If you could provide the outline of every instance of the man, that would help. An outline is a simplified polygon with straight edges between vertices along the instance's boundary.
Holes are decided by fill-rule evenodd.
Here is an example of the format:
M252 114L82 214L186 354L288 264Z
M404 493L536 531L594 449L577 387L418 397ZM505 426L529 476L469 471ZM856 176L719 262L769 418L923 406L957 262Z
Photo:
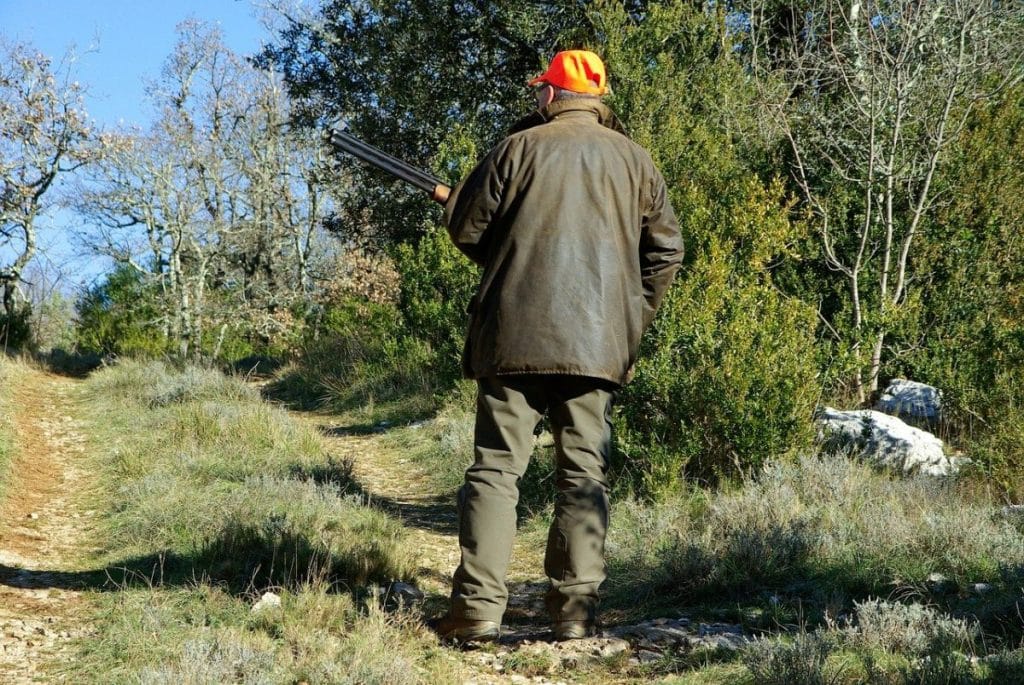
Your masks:
M455 643L496 639L507 600L505 578L515 532L518 484L533 450L533 430L547 411L555 440L557 497L544 565L551 584L546 599L555 640L576 639L595 634L599 586L605 578L604 543L608 519L608 468L611 393L630 377L643 330L649 325L682 259L682 243L663 179L646 152L627 138L616 117L600 98L608 92L604 65L593 52L575 50L557 53L547 71L531 81L539 108L521 121L452 192L444 208L450 237L462 252L483 268L482 280L469 305L470 321L463 361L465 375L478 381L474 463L467 471L458 501L461 562L454 575L450 612L434 626L443 640Z

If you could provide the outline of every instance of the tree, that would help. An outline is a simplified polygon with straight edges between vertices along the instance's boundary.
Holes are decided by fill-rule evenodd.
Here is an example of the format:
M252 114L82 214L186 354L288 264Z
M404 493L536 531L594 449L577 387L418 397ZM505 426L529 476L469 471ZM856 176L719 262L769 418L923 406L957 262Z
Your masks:
M462 137L468 133L480 149L488 149L532 104L524 83L539 72L556 49L592 45L594 32L586 3L579 0L476 0L469 2L440 2L436 0L375 0L368 2L328 0L314 13L298 16L279 6L284 25L278 44L265 49L260 62L280 69L299 108L300 122L317 130L340 120L354 135L420 167L432 169L450 182L457 169L444 165L437 151L450 136ZM385 175L346 158L338 161L353 178L332 226L345 238L379 246L410 239L422 234L436 212L427 199L390 181Z
M288 102L275 74L253 66L225 48L219 33L193 21L179 26L180 39L152 93L160 108L158 121L149 133L119 132L106 135L109 157L80 191L80 209L93 217L102 229L92 239L93 248L142 273L161 292L161 327L182 357L202 355L210 330L217 330L213 351L216 355L229 329L267 341L291 323L290 306L303 300L312 288L322 219L332 204L323 189L328 168L318 140L288 126Z
M94 158L96 151L90 144L92 133L82 102L82 87L71 79L69 60L54 66L51 59L25 45L0 42L0 298L5 319L14 320L25 301L19 290L23 272L36 253L38 241L37 219L52 205L54 184L58 177L82 166Z
M749 6L750 32L744 49L768 119L790 148L787 161L796 186L815 225L825 266L841 279L843 294L834 310L823 314L822 320L837 340L848 347L853 357L852 386L860 402L877 389L888 336L914 313L915 260L922 228L941 200L935 182L951 147L976 104L993 96L1021 78L1022 8L1019 3L995 3L988 0L916 0L908 3L885 0L814 0L798 4L752 1Z

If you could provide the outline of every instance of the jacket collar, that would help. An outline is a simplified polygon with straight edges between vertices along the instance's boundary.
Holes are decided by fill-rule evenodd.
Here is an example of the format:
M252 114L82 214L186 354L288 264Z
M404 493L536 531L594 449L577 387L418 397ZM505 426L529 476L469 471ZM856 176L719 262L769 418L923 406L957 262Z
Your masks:
M540 109L535 110L515 123L508 133L516 133L549 122L562 115L577 112L583 112L593 115L600 124L629 137L624 126L612 110L599 100L588 98L572 98L561 100L557 100Z

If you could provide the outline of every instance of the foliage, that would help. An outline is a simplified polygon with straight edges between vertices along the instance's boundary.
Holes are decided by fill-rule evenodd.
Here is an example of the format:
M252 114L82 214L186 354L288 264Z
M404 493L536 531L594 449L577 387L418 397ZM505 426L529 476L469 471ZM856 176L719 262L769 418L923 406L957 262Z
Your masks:
M466 306L475 291L479 276L476 269L454 246L443 228L429 230L415 245L405 244L399 246L397 263L401 278L400 306L406 331L428 344L434 356L434 366L443 385L450 386L461 376L461 359L467 318Z
M649 493L674 488L686 467L693 474L710 478L756 468L762 461L806 442L810 417L818 393L813 311L798 301L783 296L773 284L772 271L778 261L791 257L790 245L801 236L801 225L788 220L789 204L779 183L761 181L753 164L754 154L742 133L752 123L742 115L753 94L742 86L739 61L721 45L729 43L722 17L697 10L688 2L668 2L652 5L643 22L635 23L616 2L600 3L595 11L607 42L605 49L616 80L612 106L624 115L634 138L650 150L666 177L690 257L643 346L635 380L623 393L617 444L625 460L629 484Z
M795 463L774 463L736 488L713 494L682 492L654 506L633 503L620 506L610 529L608 548L613 571L611 593L632 605L642 596L688 602L772 593L800 602L838 596L858 598L891 594L898 587L910 593L927 591L924 584L930 573L940 573L961 588L977 582L1012 586L1024 560L1024 535L1015 523L998 514L997 506L969 498L949 485L925 479L899 480L873 472L869 466L831 457L826 461L806 456Z
M436 356L426 343L405 331L399 310L394 304L371 302L356 296L344 296L325 305L318 322L302 345L301 361L284 369L268 390L272 396L299 406L324 406L339 411L352 411L374 420L391 420L421 415L435 409L435 394L439 387L438 375L434 367Z
M854 603L856 614L856 628L850 631L847 640L866 650L877 649L914 657L943 654L952 651L970 650L977 633L977 627L970 624L965 620L945 616L933 608L914 603L905 604L874 599Z
M290 9L283 12L287 21L278 43L265 49L262 60L282 71L293 97L300 103L304 123L319 128L338 116L353 134L421 168L433 168L447 181L455 181L454 170L438 157L438 150L448 132L460 127L471 132L485 150L498 141L511 123L525 112L530 103L528 92L521 85L541 70L550 50L560 44L576 45L587 26L585 4L576 0L491 0L469 3L388 0L354 3L343 0L327 0L311 15L297 16ZM350 159L338 160L353 177L352 192L345 193L334 227L346 238L375 243L413 240L426 228L433 213L425 197Z
M828 674L826 670L826 662L834 647L827 635L820 633L809 633L801 632L791 640L760 640L753 643L744 651L744 661L752 676L755 685L828 685L841 682L836 674Z
M77 318L75 329L76 346L80 351L105 354L157 356L169 350L170 342L164 336L158 325L159 316L156 301L158 294L153 286L145 284L141 273L133 268L125 265L117 268L105 277L103 281L87 289L76 302Z
M933 217L939 198L939 176L974 105L996 96L1024 75L1019 49L1024 15L1018 5L928 0L890 12L889 2L816 0L794 4L769 1L751 3L746 30L739 44L758 92L757 106L765 116L764 128L779 137L786 149L783 161L820 240L819 252L841 306L825 313L832 334L843 341L855 361L851 382L860 403L878 387L883 365L899 359L904 350L886 339L918 318L921 301L918 291L923 226Z
M32 310L26 305L16 306L13 312L0 312L0 346L4 351L22 349L31 341L32 333L30 324L32 316Z

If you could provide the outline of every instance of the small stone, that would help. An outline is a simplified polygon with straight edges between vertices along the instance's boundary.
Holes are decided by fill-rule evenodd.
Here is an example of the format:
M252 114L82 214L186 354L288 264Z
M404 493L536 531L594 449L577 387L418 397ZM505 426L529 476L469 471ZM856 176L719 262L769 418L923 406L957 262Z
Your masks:
M956 591L956 584L941 573L933 572L927 576L925 583L931 593L938 594L946 594Z
M517 684L528 683L530 682L529 678L520 674L514 674L510 677L510 681Z
M267 610L281 608L281 599L279 595L271 592L265 592L261 597L259 601L255 603L251 609L252 613L259 613Z
M27 515L27 519L33 520L37 520L39 517L38 513L34 512L32 512Z
M988 583L974 583L971 587L971 592L978 595L982 595L987 594L994 589L992 585Z
M652 663L661 659L662 655L660 653L648 650L639 650L638 657L640 663L645 664Z

